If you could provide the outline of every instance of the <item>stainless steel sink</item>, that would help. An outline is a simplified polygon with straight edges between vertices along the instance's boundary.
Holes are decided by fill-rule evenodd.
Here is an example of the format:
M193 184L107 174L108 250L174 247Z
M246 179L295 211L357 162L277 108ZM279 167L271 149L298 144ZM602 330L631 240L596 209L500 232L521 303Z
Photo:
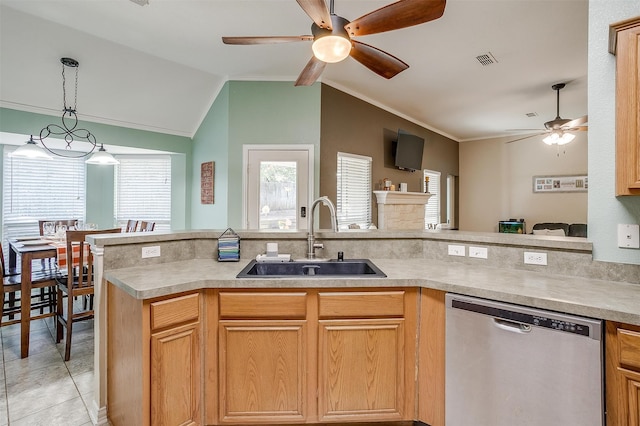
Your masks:
M368 259L348 259L350 260L308 261L297 261L278 263L259 262L252 260L237 276L237 278L276 278L296 276L315 277L325 277L329 276L342 277L356 277L383 278L387 276L375 265Z

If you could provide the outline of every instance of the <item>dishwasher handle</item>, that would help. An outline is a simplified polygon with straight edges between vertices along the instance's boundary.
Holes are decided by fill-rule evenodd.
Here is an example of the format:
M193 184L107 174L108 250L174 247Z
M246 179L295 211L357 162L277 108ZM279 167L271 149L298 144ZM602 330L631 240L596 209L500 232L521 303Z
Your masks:
M501 329L512 332L524 334L531 332L531 325L502 319L498 318L493 318L493 322L495 326Z

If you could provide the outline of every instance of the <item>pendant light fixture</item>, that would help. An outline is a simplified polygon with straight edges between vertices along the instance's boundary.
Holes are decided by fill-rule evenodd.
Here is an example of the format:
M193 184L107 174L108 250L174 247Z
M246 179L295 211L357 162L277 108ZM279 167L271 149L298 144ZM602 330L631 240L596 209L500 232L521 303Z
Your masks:
M119 164L119 161L116 159L104 149L103 145L101 143L99 150L93 154L90 158L85 161L85 163L89 164L110 165L114 165Z
M52 158L49 153L57 156L69 158L78 158L87 157L96 150L97 144L95 136L88 130L83 128L78 128L77 105L78 72L79 62L71 58L64 57L60 59L62 66L62 76L63 110L61 118L61 124L50 124L44 127L40 132L39 137L31 136L28 142L14 151L13 156L33 157L38 156L41 158L47 157ZM67 68L75 68L75 73L73 106L67 104L66 87L66 74L65 72ZM55 150L46 144L49 137L65 140L66 146L64 150ZM90 148L88 152L73 151L72 143L75 141L81 141L89 144ZM107 153L102 144L99 151L102 152L102 157L107 156L112 157L112 162L101 162L98 164L117 164L118 162L111 155ZM42 147L39 146L36 141L40 141ZM39 150L42 154L34 154Z

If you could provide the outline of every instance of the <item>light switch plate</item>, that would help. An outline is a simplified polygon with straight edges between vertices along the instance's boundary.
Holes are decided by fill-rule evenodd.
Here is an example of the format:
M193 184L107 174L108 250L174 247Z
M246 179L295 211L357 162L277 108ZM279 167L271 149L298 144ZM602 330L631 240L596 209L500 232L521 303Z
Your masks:
M640 248L640 225L636 224L618 224L618 247L623 248Z

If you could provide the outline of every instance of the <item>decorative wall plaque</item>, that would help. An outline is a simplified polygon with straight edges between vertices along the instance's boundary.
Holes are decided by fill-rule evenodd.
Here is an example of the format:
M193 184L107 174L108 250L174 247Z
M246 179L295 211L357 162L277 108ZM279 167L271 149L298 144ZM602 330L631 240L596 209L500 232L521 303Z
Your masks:
M215 168L215 164L213 161L201 163L201 204L214 204L214 187L215 177L214 172Z

